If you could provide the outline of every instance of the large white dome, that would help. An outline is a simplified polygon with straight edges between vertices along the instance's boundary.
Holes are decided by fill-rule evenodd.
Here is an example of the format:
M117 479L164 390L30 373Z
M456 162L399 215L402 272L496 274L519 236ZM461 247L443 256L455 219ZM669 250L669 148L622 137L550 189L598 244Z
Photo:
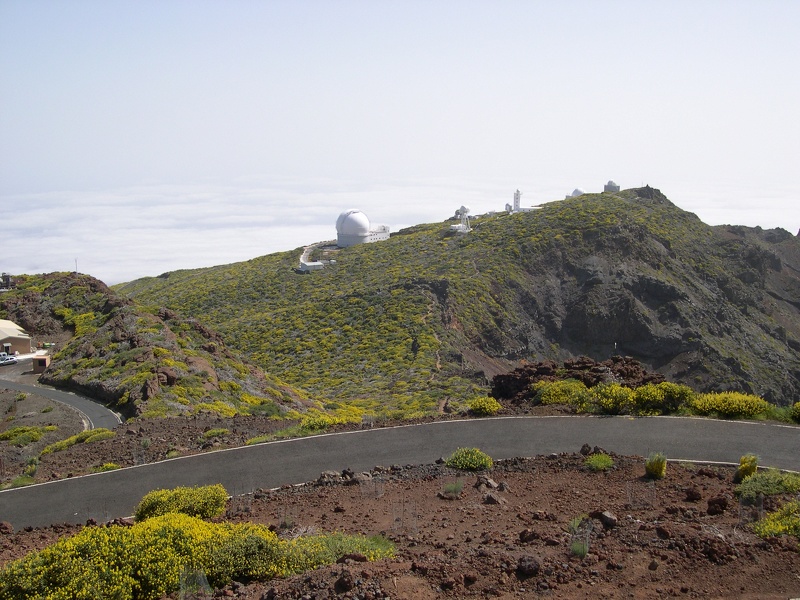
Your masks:
M336 222L336 226L337 234L345 236L365 236L369 235L370 229L370 222L368 218L364 213L357 209L348 209L340 214Z

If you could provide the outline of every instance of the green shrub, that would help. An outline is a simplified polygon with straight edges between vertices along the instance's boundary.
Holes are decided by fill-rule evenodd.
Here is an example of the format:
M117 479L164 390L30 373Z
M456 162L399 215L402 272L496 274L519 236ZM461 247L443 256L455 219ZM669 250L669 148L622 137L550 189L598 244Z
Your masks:
M660 452L651 453L646 460L645 465L645 472L648 477L654 479L661 479L665 477L666 473L666 456Z
M490 416L494 415L501 410L502 406L496 399L488 396L481 396L473 399L469 401L468 406L469 410L474 414L478 416Z
M573 540L571 543L570 550L572 555L576 556L580 558L585 558L588 553L589 547L588 541L583 540Z
M34 477L38 469L39 461L39 457L32 457L28 459L25 469L24 467L23 475L31 477Z
M206 431L202 434L202 438L207 440L212 438L221 436L225 435L229 433L229 429L225 428L213 428Z
M45 598L56 600L93 600L100 598L155 600L177 591L183 569L189 568L206 572L212 585L220 587L233 580L266 580L276 577L285 577L334 562L347 553L359 553L371 560L394 556L394 547L386 539L334 534L283 541L264 525L244 524L215 524L181 514L168 514L126 527L87 527L71 538L63 538L51 546L8 564L0 573L0 599Z
M459 498L463 490L464 484L463 480L456 480L455 482L451 482L444 485L442 495L449 499L455 499Z
M22 475L17 477L11 481L10 487L15 488L31 485L35 483L35 479L29 475Z
M658 384L649 383L639 387L634 392L632 402L634 407L631 412L635 414L644 415L672 414L689 405L695 395L693 390L687 386L668 382L662 382Z
M58 430L56 426L47 426L43 427L35 426L17 426L0 433L0 441L7 441L13 446L22 447L34 442L39 441L46 432Z
M785 473L773 468L754 473L754 474L746 478L736 487L735 492L742 500L753 501L760 495L765 496L769 496L787 493L792 494L800 492L800 474L796 473Z
M490 456L476 448L459 448L445 460L445 464L449 467L462 470L466 470L477 471L489 469L493 466L493 462Z
M591 395L587 387L581 381L571 379L553 382L547 382L541 381L533 384L532 389L535 393L535 400L544 405L551 405L560 404L574 406L580 412L585 412L589 407L591 400Z
M757 396L738 392L721 392L702 394L696 396L692 403L692 410L701 415L709 415L716 414L723 418L752 418L769 413L773 407L770 403Z
M778 510L769 514L763 519L753 524L753 530L762 538L786 535L791 535L800 538L800 501L796 500L785 504Z
M320 412L311 412L302 419L300 423L300 428L307 432L315 432L324 431L333 426L345 423L344 419L339 418Z
M753 475L757 472L758 458L755 454L747 454L740 457L739 465L734 476L734 483L741 483L744 479Z
M228 495L224 487L218 483L214 485L197 487L180 487L170 490L163 489L150 492L144 496L135 510L135 520L140 521L170 513L179 513L200 518L212 518L224 514Z
M797 402L792 405L790 414L793 421L800 423L800 402Z
M64 450L74 445L82 443L89 443L114 437L115 433L113 431L103 428L95 429L84 431L71 437L46 446L41 453L43 455Z
M622 386L618 383L601 383L590 390L592 404L595 406L597 411L603 414L609 414L613 415L630 413L633 406L633 401L634 392L630 388Z
M122 468L117 464L112 462L108 462L103 464L99 466L92 467L91 472L94 473L99 473L111 471L116 470Z
M604 471L609 469L614 465L614 461L608 454L602 453L598 453L589 455L584 462L585 466L594 471Z

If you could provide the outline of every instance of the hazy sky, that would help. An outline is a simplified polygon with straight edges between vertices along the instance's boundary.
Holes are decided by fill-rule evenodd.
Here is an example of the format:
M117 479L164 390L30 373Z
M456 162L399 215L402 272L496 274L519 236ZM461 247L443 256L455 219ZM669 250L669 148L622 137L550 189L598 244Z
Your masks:
M576 187L598 192L609 178L627 188L649 183L710 224L729 223L800 230L800 1L646 2L554 1L226 1L0 0L0 270L16 273L75 269L114 283L170 270L228 263L335 237L335 218L344 208L359 207L375 222L397 227L445 219L464 203L477 212L503 208L518 187L526 205L559 199Z

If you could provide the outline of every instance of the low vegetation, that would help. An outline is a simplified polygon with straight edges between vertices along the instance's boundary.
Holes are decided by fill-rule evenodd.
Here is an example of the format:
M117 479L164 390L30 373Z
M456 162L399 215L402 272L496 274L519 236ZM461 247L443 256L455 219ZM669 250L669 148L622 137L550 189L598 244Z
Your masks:
M191 514L216 514L216 508L210 510L206 500L228 495L219 485L210 489L198 488L191 493L183 489L171 490L184 512L169 512L137 521L132 527L114 526L87 527L73 537L61 539L53 545L9 564L0 572L0 600L44 598L55 600L93 600L100 598L156 600L177 591L182 573L188 570L203 572L214 587L221 587L232 581L268 580L277 577L285 577L336 562L342 555L359 553L372 560L394 556L394 546L384 538L333 534L315 535L282 540L266 526L246 523L211 523ZM153 503L161 508L177 505L162 494ZM195 499L200 505L190 506Z
M97 428L95 429L87 430L65 439L46 446L41 452L42 455L62 451L77 444L86 444L112 438L116 435L114 432L105 428Z
M645 470L646 476L652 479L660 479L664 478L666 474L667 462L666 456L660 452L653 452L655 453L650 453L645 462Z
M16 426L0 433L0 441L6 441L11 445L19 447L23 447L31 443L39 441L47 432L57 431L58 427L53 425L48 426Z
M753 454L747 454L740 457L739 465L734 476L734 482L738 483L742 482L745 478L750 477L757 472L758 464L758 457Z
M491 457L477 448L459 448L446 459L445 464L449 467L461 470L478 471L491 469L493 465L493 461Z
M800 539L800 500L795 500L786 503L777 510L769 514L763 519L753 524L753 529L760 537L768 537L788 535L794 536Z
M136 521L141 521L171 513L179 513L205 519L210 519L224 514L228 495L223 485L217 485L194 487L180 487L172 489L155 490L145 495L137 506L134 514Z
M613 459L607 453L595 453L590 455L586 458L584 463L586 467L593 471L605 471L610 469L613 467L614 463Z
M760 496L773 496L781 494L795 494L800 492L800 474L780 471L776 469L768 469L756 473L744 479L736 488L736 493L741 500L751 502L756 500Z
M498 413L502 407L500 403L494 398L487 396L483 396L472 399L468 403L469 412L477 416L492 416Z

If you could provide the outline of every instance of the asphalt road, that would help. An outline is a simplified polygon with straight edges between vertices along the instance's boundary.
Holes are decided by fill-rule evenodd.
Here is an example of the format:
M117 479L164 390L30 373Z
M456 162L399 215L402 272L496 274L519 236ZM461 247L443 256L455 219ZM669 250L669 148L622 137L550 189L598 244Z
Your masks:
M0 372L0 387L39 395L68 405L77 410L84 418L90 429L102 427L112 429L121 423L119 416L101 404L88 398L69 392L61 391L51 387L39 385L32 385L18 382L12 379L32 371L32 359L30 357L19 359L18 365L4 366Z
M82 523L91 517L99 521L131 515L142 496L153 489L221 483L233 495L313 480L324 470L367 470L377 465L430 463L462 446L478 447L496 459L578 451L584 442L620 454L645 456L652 451L663 451L670 460L737 463L742 454L757 453L761 465L800 471L800 428L773 424L719 421L694 418L662 417L639 418L621 417L521 417L438 422L429 424L325 435L283 441L196 455L114 471L0 492L0 521L8 521L16 528L64 522Z

